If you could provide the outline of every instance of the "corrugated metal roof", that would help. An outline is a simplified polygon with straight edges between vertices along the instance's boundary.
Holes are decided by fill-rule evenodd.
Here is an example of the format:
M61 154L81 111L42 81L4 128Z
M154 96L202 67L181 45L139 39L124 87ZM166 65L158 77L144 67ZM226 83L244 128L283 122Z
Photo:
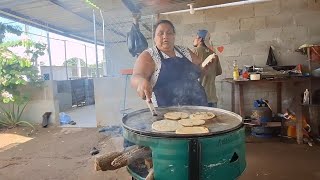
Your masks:
M93 7L87 4L85 0L0 0L0 16L20 22L61 35L91 43L94 43L93 20ZM128 1L139 8L142 14L140 26L141 31L147 38L151 38L152 21L150 15L170 11L185 9L187 8L187 4L191 2L196 2L195 7L207 6L209 5L222 4L228 2L233 2L236 0L153 0L89 0L101 8L105 23L105 34L107 44L122 42L126 42L126 34L130 29L133 21L131 13L122 2ZM95 12L98 44L103 45L102 26L102 19L100 15L100 11L96 8Z

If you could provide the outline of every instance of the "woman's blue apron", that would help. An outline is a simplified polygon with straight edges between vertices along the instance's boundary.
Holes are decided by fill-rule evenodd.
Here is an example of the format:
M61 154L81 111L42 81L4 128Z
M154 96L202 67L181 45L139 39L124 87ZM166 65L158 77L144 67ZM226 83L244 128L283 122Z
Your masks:
M181 54L183 58L177 57L173 57L165 59L159 49L157 48L159 55L161 59L161 69L159 74L158 79L153 89L156 99L157 103L159 107L174 106L181 105L206 106L208 105L205 91L203 87L200 83L198 79L200 78L201 72L200 68L194 64L189 60L176 48L177 52Z
M200 68L191 62L176 48L175 48L182 56L182 58L178 57L173 57L165 59L159 49L157 48L159 54L161 58L161 68L158 79L153 89L154 95L155 93L157 103L159 107L173 106L182 105L207 106L208 104L206 95L205 91L203 87L200 83L198 79L200 78L201 72ZM124 147L128 147L134 145L134 144L124 139Z

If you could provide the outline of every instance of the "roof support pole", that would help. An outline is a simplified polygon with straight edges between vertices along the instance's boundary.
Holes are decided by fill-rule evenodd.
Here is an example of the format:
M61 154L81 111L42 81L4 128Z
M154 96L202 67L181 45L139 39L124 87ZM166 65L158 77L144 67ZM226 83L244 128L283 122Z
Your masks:
M67 57L67 53L66 40L64 40L64 57L65 61L63 62L65 62L66 74L66 80L68 80L69 79L68 74L68 68Z
M102 21L102 29L103 35L102 33L103 37L103 43L104 47L103 54L103 76L107 76L108 74L108 64L106 56L106 46L105 31L105 23L102 11L100 9L100 14Z
M49 80L53 80L53 75L52 62L51 53L50 44L49 31L47 31L47 38L48 50L47 48L48 52L49 61L50 69L50 75Z
M95 49L96 65L96 77L100 77L98 63L99 63L98 59L98 55L97 42L97 38L96 27L96 23L95 12L93 8L93 18L94 38Z
M88 78L89 77L88 68L87 55L87 47L84 43L85 52L85 56L86 70L86 77Z

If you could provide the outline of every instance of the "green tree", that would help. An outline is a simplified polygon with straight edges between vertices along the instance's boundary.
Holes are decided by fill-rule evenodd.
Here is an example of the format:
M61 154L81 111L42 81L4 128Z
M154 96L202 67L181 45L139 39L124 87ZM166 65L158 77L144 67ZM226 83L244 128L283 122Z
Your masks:
M96 64L88 64L88 67L91 68L96 68ZM98 64L98 68L102 68L103 67L103 63L101 62L99 63Z
M63 63L63 66L65 66L67 62L67 66L77 66L78 62L79 59L80 61L80 63L81 67L85 67L86 65L85 61L83 59L75 57L71 58L67 60Z
M0 43L2 43L4 38L5 38L5 33L10 33L15 34L19 36L22 34L21 28L18 26L13 26L5 24L0 22Z
M42 78L38 75L38 71L36 67L32 66L32 58L36 58L43 54L44 49L45 45L43 44L35 43L30 40L24 40L22 41L8 42L0 44L0 102L7 104L8 109L4 108L0 103L0 125L10 127L14 127L20 124L24 123L29 125L33 127L31 124L25 121L21 121L21 116L27 104L28 100L28 96L25 92L21 91L21 88L29 83L33 85L33 86L42 84ZM15 47L25 48L25 54L32 53L31 58L26 58L29 56L23 56L16 55L13 51L9 50ZM30 49L35 49L31 53Z

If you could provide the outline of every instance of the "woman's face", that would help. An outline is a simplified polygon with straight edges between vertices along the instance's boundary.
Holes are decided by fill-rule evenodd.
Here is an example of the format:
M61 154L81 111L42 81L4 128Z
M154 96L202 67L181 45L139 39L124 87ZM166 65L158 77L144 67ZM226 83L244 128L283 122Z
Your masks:
M170 25L165 23L161 23L163 24L159 24L155 31L155 35L154 40L156 45L160 50L164 51L169 50L173 50L174 46L175 39L175 35L174 31Z

